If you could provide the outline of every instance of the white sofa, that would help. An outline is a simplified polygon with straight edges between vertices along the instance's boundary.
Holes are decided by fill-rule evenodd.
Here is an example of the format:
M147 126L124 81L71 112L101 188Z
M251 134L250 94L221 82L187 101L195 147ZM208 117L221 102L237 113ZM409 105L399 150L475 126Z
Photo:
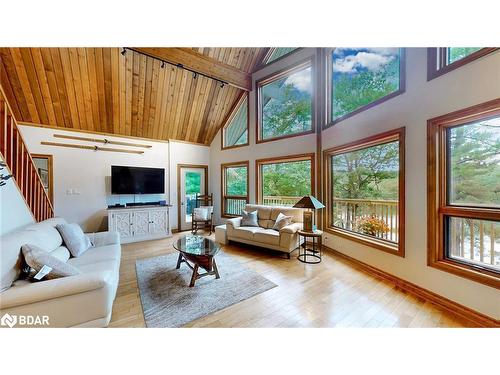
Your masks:
M303 210L298 208L247 204L244 211L251 212L257 210L258 221L259 227L253 227L241 226L241 217L228 219L226 223L226 236L227 240L248 244L271 249L285 253L290 257L290 253L294 251L299 245L299 238L297 231L302 228L302 219ZM292 224L284 227L279 231L272 229L279 214L280 213L292 217Z
M0 293L0 318L7 313L13 316L48 316L48 327L106 327L111 319L112 308L118 284L121 253L120 239L118 232L102 232L88 235L94 246L76 258L70 258L70 254L55 226L66 221L60 218L53 218L21 229L0 238L0 263L1 289L9 288ZM22 256L21 247L25 244L33 244L49 252L53 255L79 269L81 274L74 276L36 282L19 279Z

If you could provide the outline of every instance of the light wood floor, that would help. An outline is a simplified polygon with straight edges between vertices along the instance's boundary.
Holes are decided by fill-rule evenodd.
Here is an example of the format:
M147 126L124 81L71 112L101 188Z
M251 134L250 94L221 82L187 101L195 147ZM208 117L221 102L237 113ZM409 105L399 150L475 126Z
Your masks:
M278 286L261 294L189 323L187 327L458 327L471 326L470 322L441 309L432 304L405 292L386 280L375 277L351 263L327 251L323 252L323 262L315 265L304 264L298 261L293 254L290 260L286 259L274 252L231 244L223 248L225 252L232 255L239 261L274 282ZM136 276L135 260L176 252L172 245L174 241L185 233L175 234L173 238L123 245L119 285L113 311L110 327L145 327Z

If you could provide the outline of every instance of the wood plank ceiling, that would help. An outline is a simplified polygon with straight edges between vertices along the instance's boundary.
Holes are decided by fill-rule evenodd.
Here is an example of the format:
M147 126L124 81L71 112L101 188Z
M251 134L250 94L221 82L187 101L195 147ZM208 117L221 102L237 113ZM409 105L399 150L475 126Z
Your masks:
M0 48L0 57L5 68L0 80L9 98L14 114L19 122L52 126L71 129L164 140L172 139L206 144L210 144L231 108L243 91L231 85L220 86L220 82L199 75L195 78L191 72L169 65L162 68L159 61L130 50L123 56L118 48ZM207 57L214 64L220 63L234 67L246 73L252 73L265 55L267 48L192 48L194 52Z

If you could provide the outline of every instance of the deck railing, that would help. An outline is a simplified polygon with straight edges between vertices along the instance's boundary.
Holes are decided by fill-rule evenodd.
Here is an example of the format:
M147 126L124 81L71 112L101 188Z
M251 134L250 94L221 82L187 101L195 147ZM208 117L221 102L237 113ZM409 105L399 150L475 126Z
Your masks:
M388 231L380 232L375 235L376 237L394 242L398 242L399 228L399 218L398 201L394 200L380 200L358 199L347 199L333 198L333 215L334 225L343 229L357 231L356 227L359 220L364 217L373 217L384 222L388 226Z
M497 237L500 231L500 223L467 218L454 218L449 219L448 224L450 229L449 240L449 247L451 257L492 265L500 269L500 238Z
M284 196L264 196L263 199L263 205L282 206L292 206L299 201L302 197Z
M225 204L225 208L224 213L227 215L231 215L240 216L242 213L242 211L247 203L247 197L245 196L225 196L224 198Z
M25 201L37 222L53 217L53 206L45 190L37 169L26 146L18 127L1 85L0 86L0 153Z

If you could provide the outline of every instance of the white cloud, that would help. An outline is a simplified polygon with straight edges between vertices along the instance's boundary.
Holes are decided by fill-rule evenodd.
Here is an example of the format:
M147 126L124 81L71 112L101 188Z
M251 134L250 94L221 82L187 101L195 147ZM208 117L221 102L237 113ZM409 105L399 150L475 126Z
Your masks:
M394 49L370 49L370 52L359 52L354 55L348 55L342 58L335 59L333 69L338 72L345 73L356 73L360 68L364 68L373 71L379 70L383 66L390 62L394 57Z
M302 91L305 91L309 93L312 93L311 77L311 68L308 68L295 73L291 75L286 79L285 84L292 84L298 89Z

